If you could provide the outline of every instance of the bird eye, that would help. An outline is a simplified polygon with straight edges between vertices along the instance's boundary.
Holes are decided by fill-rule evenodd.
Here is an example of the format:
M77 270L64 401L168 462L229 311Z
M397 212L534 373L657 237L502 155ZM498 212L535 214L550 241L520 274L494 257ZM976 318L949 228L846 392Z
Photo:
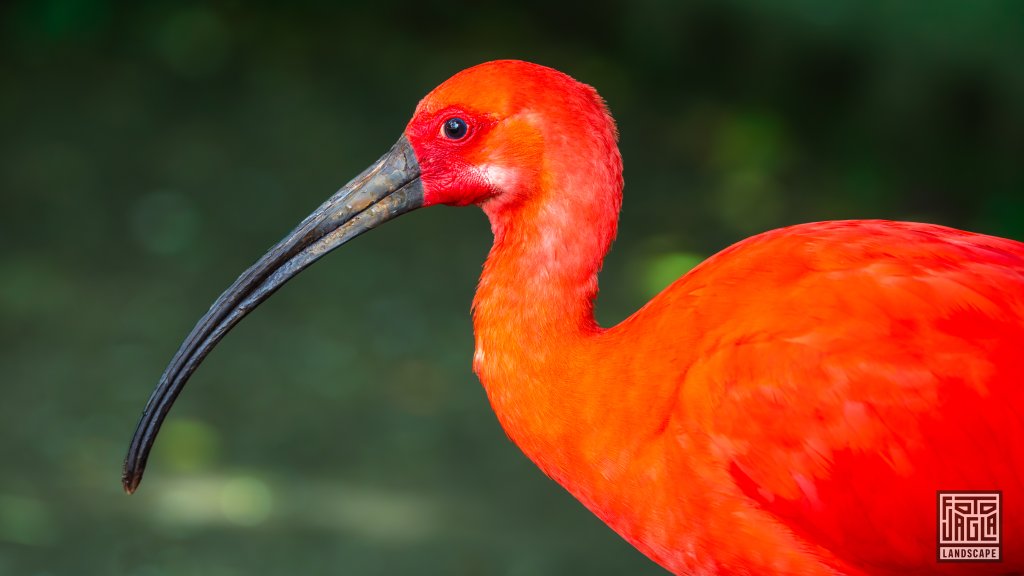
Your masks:
M446 137L452 140L459 140L466 136L468 129L466 121L461 118L454 117L445 121L443 125L443 131Z

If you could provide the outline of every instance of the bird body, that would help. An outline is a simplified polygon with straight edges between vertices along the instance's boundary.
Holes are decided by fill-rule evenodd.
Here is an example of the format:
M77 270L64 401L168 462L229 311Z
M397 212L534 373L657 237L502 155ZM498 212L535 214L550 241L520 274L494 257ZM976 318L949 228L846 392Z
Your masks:
M615 126L595 90L549 68L517 61L497 61L464 70L422 99L396 148L335 195L228 289L197 326L168 367L141 420L125 466L124 487L134 491L159 425L190 373L227 330L289 278L327 251L396 214L421 206L479 204L490 220L494 239L473 304L475 343L474 368L507 435L540 467L636 548L675 574L1006 574L1024 570L1024 243L927 224L871 220L812 223L766 232L719 252L672 284L638 311L613 328L599 327L592 314L599 270L616 232L623 180ZM999 490L1003 494L1001 563L940 563L936 556L938 490Z
M616 327L581 330L566 347L564 336L486 341L476 367L505 429L529 457L625 538L668 569L680 574L825 574L1002 573L1021 566L1021 547L1006 547L1003 565L935 564L937 490L999 488L1004 492L1004 535L1024 534L1020 501L1024 431L1019 374L1024 373L1024 244L932 225L879 221L807 223L747 239L707 260ZM492 306L499 314L476 319L478 336L497 326L533 325L535 316L553 317L566 305L546 310L532 302L509 300Z

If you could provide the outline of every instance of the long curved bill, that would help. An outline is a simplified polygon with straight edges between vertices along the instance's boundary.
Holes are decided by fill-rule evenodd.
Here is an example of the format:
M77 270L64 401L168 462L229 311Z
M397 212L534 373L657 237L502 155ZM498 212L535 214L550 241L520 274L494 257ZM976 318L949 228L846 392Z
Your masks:
M413 149L404 135L385 155L333 195L235 281L213 304L184 341L162 375L139 420L124 463L122 479L123 487L129 494L135 491L141 481L150 451L162 423L191 375L216 344L246 315L275 292L282 285L325 254L384 222L422 206L423 192L419 168Z

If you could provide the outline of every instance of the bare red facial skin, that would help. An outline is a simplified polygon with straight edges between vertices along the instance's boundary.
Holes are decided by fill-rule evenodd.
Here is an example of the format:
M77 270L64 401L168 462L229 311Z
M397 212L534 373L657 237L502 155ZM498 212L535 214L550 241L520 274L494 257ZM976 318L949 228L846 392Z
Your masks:
M412 146L419 164L424 192L424 206L442 204L454 206L462 206L481 203L498 192L478 168L473 159L480 156L486 135L497 121L491 117L457 107L448 107L435 111L420 110L406 127L405 134ZM444 123L453 118L460 118L468 124L466 135L458 139L448 138L443 129Z

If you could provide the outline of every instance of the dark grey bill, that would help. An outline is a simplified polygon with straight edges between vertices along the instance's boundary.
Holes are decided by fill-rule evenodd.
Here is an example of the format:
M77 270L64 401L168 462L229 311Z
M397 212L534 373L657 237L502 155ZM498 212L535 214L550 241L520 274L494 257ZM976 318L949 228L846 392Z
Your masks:
M423 191L418 164L413 149L404 135L383 157L333 195L235 281L214 303L184 341L162 375L139 420L124 463L122 481L125 492L133 493L140 483L151 448L162 423L190 376L216 344L245 316L270 296L282 285L328 252L382 223L423 205Z

